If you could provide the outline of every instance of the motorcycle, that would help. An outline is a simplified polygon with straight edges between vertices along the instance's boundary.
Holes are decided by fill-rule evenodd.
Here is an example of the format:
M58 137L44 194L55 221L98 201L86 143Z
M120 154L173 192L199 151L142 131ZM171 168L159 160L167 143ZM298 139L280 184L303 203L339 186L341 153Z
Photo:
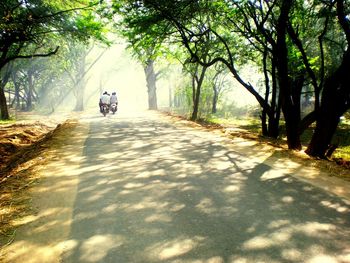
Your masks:
M117 110L117 104L116 103L112 103L111 106L111 110L114 115Z
M101 107L101 113L104 115L102 116L106 116L109 112L109 106L107 104L103 104Z

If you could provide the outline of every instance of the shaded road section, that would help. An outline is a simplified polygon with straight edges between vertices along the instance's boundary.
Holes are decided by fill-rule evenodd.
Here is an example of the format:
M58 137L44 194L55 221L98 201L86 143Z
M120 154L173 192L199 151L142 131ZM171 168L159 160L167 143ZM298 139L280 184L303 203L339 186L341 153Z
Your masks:
M69 236L65 242L61 262L204 262L210 263L243 262L350 262L350 227L349 206L339 198L281 172L254 157L257 150L253 147L233 147L228 140L216 134L174 123L156 114L149 113L130 117L125 116L91 117L81 120L89 126L89 132L85 142L73 210Z

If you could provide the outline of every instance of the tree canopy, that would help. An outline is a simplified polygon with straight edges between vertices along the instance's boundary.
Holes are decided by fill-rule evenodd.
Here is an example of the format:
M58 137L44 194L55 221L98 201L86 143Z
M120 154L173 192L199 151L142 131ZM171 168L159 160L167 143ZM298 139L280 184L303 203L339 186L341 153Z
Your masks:
M246 0L242 1L210 0L123 0L101 1L83 0L79 1L5 0L0 3L0 67L3 77L0 92L0 101L2 118L8 117L3 87L10 78L5 69L11 61L23 58L46 57L58 53L62 42L73 39L86 44L90 38L106 42L105 33L105 25L110 23L114 25L114 30L128 42L129 48L144 68L149 98L149 109L157 109L156 82L159 75L157 64L168 53L175 57L181 52L182 64L191 77L191 88L193 108L192 119L196 119L202 94L202 89L206 89L206 82L216 85L210 78L217 76L213 71L229 72L257 101L261 109L260 117L263 136L279 137L281 118L285 126L289 149L301 150L300 136L310 124L315 123L314 134L306 152L313 156L324 157L329 153L332 137L338 125L340 117L350 108L350 90L348 69L350 64L350 23L349 19L350 2L346 0L272 0ZM263 89L252 82L241 73L246 64L258 69L263 85ZM313 101L313 108L306 114L301 113L302 101L305 94ZM218 96L217 90L212 88L213 97Z

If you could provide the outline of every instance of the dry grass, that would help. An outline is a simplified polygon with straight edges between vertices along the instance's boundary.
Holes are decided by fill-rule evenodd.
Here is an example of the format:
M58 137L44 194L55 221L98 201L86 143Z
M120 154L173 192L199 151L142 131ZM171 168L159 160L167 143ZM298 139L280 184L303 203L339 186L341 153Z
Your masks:
M31 141L24 144L15 142L20 149L20 152L8 153L7 158L2 160L3 168L5 164L5 169L1 170L0 193L0 248L11 244L15 235L16 230L20 225L21 219L36 213L35 208L32 208L30 190L32 186L40 182L40 178L37 172L46 162L54 157L53 151L49 152L47 148L54 147L55 134L65 133L76 125L77 121L68 121L54 129L47 129L40 125L35 130L34 125L31 129ZM12 134L11 127L10 126L7 134ZM29 124L25 127L27 128L32 124ZM1 260L1 252L0 254L0 262Z

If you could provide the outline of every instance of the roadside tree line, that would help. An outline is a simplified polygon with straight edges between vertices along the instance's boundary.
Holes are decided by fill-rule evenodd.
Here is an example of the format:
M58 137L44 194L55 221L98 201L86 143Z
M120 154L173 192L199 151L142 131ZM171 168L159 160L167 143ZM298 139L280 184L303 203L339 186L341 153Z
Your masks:
M18 109L29 111L33 109L34 105L46 108L46 112L52 112L67 96L71 91L77 97L75 110L82 110L86 74L90 67L86 59L94 41L108 43L104 35L105 31L103 17L103 5L98 1L83 0L79 1L65 1L57 0L53 1L21 0L5 0L0 2L0 70L1 74L0 91L0 105L1 119L10 119L8 106Z
M331 141L341 117L350 107L350 48L350 23L349 18L350 2L345 0L258 0L240 1L212 0L161 0L123 0L114 2L113 9L119 16L116 26L129 42L134 51L141 55L146 66L154 62L164 49L170 51L176 49L172 46L184 48L187 55L185 61L193 77L193 108L192 119L197 119L198 105L202 83L208 69L219 64L224 65L236 80L255 97L261 108L261 123L263 135L277 137L280 131L280 120L282 115L285 122L286 132L289 149L301 150L300 136L311 124L315 125L314 133L306 151L309 155L324 158L331 149ZM264 80L264 90L262 91L243 78L239 70L241 65L247 63L259 68ZM305 116L301 115L301 97L308 92L314 103L313 110Z

